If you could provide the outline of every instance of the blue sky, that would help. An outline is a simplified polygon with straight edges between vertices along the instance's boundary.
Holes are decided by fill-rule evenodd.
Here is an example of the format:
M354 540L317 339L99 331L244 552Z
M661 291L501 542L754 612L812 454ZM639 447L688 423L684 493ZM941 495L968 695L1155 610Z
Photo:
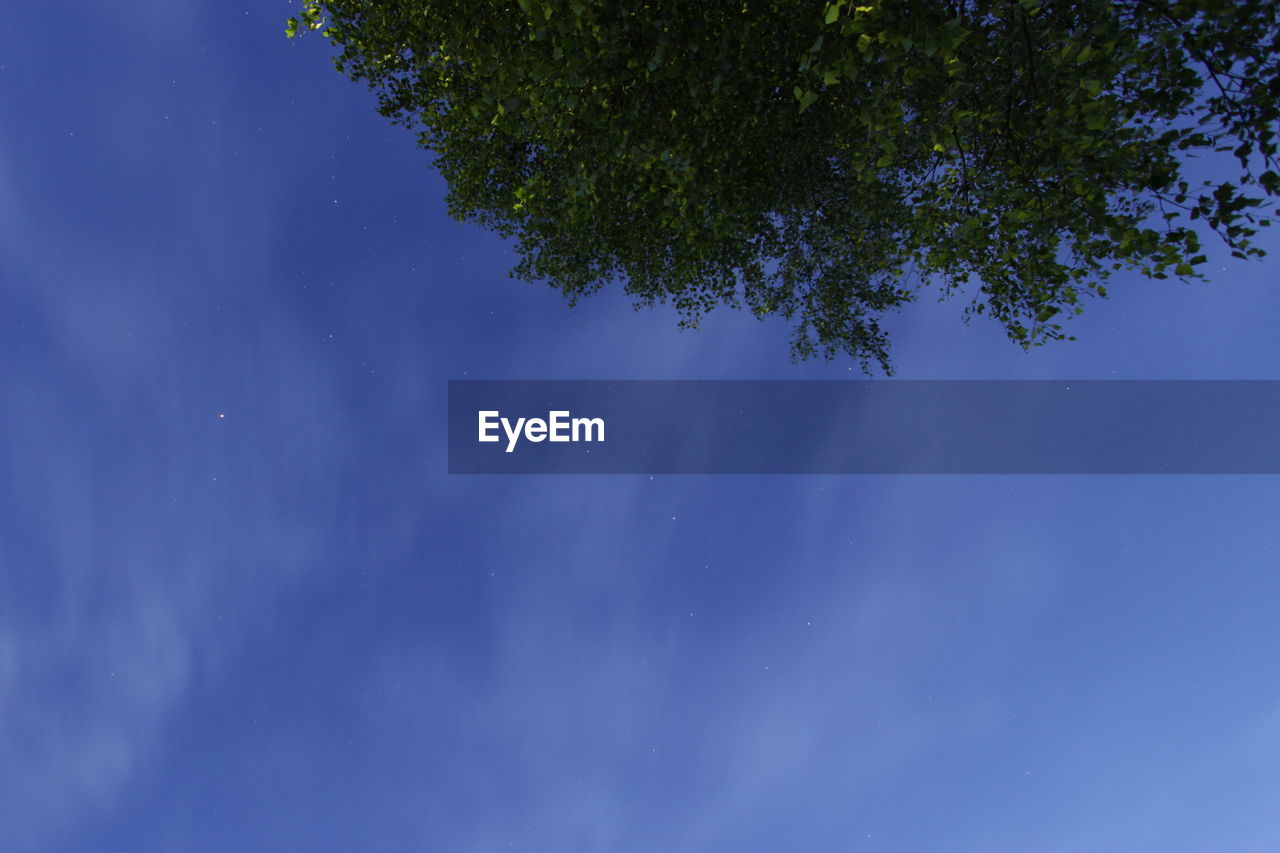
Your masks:
M445 382L460 378L833 378L859 375L843 363L790 365L784 326L719 311L697 332L679 332L669 310L634 312L619 293L603 293L570 310L553 290L507 279L512 250L488 233L448 220L428 156L374 112L371 94L334 73L320 39L286 42L282 22L295 6L147 2L13 8L0 52L0 851L338 850L907 851L1275 850L1280 847L1280 657L1277 486L1272 477L450 477L445 471ZM1072 326L1080 341L1023 354L988 323L959 324L960 303L921 302L891 320L900 378L1277 378L1278 239L1269 260L1244 264L1217 251L1210 282L1194 285L1125 279Z

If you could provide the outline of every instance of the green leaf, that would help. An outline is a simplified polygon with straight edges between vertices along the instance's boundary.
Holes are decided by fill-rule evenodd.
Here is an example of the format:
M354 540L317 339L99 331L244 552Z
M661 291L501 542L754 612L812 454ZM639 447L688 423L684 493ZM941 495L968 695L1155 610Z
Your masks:
M693 4L649 4L633 15L601 3L517 0L519 11L489 12L439 0L390 3L306 2L286 34L322 27L333 43L341 73L374 89L377 109L399 125L414 128L446 183L450 214L509 236L518 255L514 276L551 285L572 299L618 284L643 304L668 303L687 324L720 303L789 318L797 357L841 355L888 370L888 340L877 319L911 299L901 271L910 268L945 292L968 291L975 313L994 317L1014 340L1028 346L1066 337L1050 321L1082 290L1105 296L1104 281L1116 271L1186 275L1204 262L1196 235L1162 214L1182 212L1246 259L1261 253L1249 239L1270 221L1280 190L1276 165L1280 27L1270 0L1175 0L1172 4L1077 0L1067 17L1029 0L967 7L964 19L942 3L860 5L834 0L805 12L794 4L752 2L714 9ZM1204 67L1229 70L1223 92L1204 86ZM1189 182L1185 157L1214 156Z

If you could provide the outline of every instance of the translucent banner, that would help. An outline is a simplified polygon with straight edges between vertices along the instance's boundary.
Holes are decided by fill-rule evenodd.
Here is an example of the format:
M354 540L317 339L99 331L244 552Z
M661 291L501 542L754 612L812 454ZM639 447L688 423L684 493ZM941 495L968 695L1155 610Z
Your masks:
M449 471L460 474L1280 474L1280 446L1275 425L1280 414L1280 381L943 381L921 380L823 381L462 381L449 382Z

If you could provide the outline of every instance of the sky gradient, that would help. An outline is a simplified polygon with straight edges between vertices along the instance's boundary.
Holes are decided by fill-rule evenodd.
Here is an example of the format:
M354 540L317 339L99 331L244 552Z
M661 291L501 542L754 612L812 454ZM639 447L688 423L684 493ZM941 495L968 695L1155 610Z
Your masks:
M446 380L466 378L768 379L860 377L843 362L791 365L785 325L718 310L695 332L679 332L671 309L635 312L620 293L601 293L570 310L552 289L510 281L511 247L475 227L449 221L429 155L375 113L371 94L333 72L321 39L285 40L286 2L250 7L183 1L14 7L0 46L0 790L0 851L422 850L427 851L1211 851L1280 849L1280 639L1274 625L1280 594L1280 487L1274 477L845 477L451 476L446 473ZM937 303L929 293L890 320L899 378L1279 379L1280 238L1264 262L1233 261L1216 245L1210 282L1193 285L1123 278L1069 327L1081 340L1022 353L989 321L960 324L961 301Z

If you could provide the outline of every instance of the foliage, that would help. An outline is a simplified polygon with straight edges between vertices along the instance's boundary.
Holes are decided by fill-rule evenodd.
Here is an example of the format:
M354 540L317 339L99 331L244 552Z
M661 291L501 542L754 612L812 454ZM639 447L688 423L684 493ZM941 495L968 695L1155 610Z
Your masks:
M522 255L513 275L554 285L573 300L617 280L642 304L673 302L687 326L722 302L793 321L796 356L846 354L890 369L881 314L913 298L912 280L972 296L964 314L991 314L1023 347L1065 337L1058 319L1082 311L1083 296L1106 296L1105 281L1116 270L1195 279L1205 259L1190 221L1200 219L1242 257L1262 254L1250 241L1280 190L1276 135L1280 112L1280 0L832 0L828 3L777 2L693 3L628 0L336 0L309 3L287 31L320 30L338 49L336 68L377 91L379 112L417 131L449 186L450 212L514 238ZM1190 179L1187 159L1210 151L1234 154L1230 178Z

